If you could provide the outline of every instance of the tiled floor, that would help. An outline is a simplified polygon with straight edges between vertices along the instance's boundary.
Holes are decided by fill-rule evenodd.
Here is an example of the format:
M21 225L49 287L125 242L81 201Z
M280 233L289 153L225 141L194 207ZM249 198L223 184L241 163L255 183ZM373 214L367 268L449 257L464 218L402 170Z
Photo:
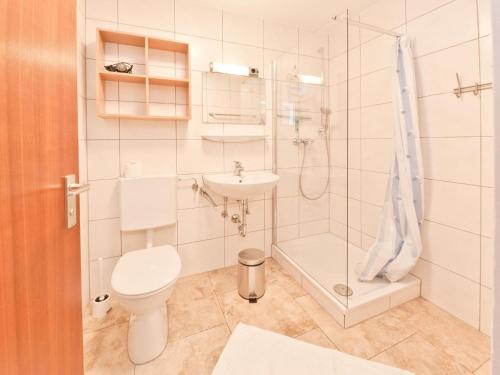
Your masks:
M85 374L128 375L145 375L210 374L232 330L240 321L319 345L336 349L350 354L410 370L418 374L469 374L482 375L489 374L489 338L462 322L422 299L417 299L348 329L341 328L272 258L266 261L267 291L257 304L251 304L240 298L236 290L236 266L180 279L168 303L169 325L169 341L166 349L161 356L148 364L135 366L129 361L126 347L127 331L127 315L119 306L115 306L104 320L97 321L86 315L84 323Z

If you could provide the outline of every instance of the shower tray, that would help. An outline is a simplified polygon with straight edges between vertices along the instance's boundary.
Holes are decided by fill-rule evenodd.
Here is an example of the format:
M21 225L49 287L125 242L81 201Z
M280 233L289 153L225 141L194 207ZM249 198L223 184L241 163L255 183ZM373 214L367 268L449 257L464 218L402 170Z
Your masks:
M332 254L332 249L342 249L345 254L345 242L331 232L282 242L272 246L272 256L339 324L347 328L420 296L420 280L411 274L397 282L391 283L381 279L377 279L373 282L359 282L354 275L354 267L350 271L349 282L347 282L346 273L340 276L333 271L328 275L324 272L314 273L314 254L316 250L316 258L324 265L328 254ZM366 252L350 243L349 248L349 259L354 266L357 260L362 258ZM337 260L341 255L337 254ZM339 246L344 243L344 247ZM307 252L302 251L307 248ZM342 292L346 292L344 297Z

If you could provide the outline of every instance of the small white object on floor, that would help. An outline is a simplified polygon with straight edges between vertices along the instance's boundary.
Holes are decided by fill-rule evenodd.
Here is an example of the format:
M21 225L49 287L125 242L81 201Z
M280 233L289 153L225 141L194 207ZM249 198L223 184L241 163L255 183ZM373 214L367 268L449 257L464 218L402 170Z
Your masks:
M354 374L373 375L413 375L410 372L345 354L335 350L321 347L269 331L255 327L239 323L233 332L222 353L212 374L213 375L296 375L310 374L319 375L350 375Z

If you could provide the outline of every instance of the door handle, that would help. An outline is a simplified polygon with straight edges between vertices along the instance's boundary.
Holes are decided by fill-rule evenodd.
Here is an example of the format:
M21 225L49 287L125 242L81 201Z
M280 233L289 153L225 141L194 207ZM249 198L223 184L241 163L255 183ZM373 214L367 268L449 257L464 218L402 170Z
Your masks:
M90 189L90 185L88 184L72 183L74 184L69 184L67 187L67 194L70 195L77 195L84 192L89 190Z
M77 215L76 196L90 189L90 184L84 184L76 183L75 176L74 174L64 176L65 182L65 199L66 221L66 227L69 229L75 226L77 221Z

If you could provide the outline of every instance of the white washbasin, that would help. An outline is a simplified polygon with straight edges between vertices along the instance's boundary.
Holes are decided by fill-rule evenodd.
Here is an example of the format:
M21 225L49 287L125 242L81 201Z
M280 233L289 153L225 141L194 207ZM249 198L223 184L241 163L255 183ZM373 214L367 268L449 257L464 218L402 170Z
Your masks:
M204 180L208 188L212 191L220 195L237 200L244 200L251 196L260 195L265 193L271 191L278 182L280 177L278 175L268 172L254 172L252 173L245 173L241 176L236 176L233 174L225 174L205 175Z

